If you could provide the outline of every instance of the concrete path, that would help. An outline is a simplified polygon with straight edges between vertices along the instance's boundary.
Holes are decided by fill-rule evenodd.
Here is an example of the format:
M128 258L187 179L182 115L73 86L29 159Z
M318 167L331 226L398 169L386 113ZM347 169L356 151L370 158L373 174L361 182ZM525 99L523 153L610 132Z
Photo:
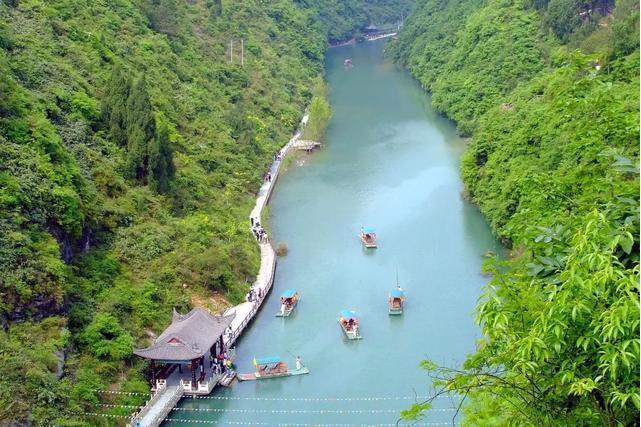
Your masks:
M141 412L138 417L132 420L130 425L134 427L158 427L171 411L177 402L182 396L182 391L179 386L169 387L169 386L157 392L157 393L152 400Z
M242 303L227 310L225 314L235 311L236 315L230 326L231 334L225 334L224 341L227 348L232 346L253 318L272 287L277 257L273 247L268 239L259 243L261 258L261 262L258 274L252 288L258 297L254 301ZM266 174L271 176L271 180L265 181L258 191L255 207L251 211L249 219L251 225L251 218L263 225L261 214L268 202L279 175L283 160L289 151L293 149L303 133L299 130L280 151L279 159L274 161L270 166ZM309 118L307 112L301 121L301 127Z

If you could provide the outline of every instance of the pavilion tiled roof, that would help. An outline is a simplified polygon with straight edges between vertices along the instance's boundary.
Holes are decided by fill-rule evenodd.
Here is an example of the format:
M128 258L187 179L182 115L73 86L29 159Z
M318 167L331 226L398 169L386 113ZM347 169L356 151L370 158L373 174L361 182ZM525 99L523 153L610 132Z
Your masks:
M154 342L151 346L143 349L135 349L134 354L147 359L184 361L198 358L206 354L213 345L219 339L235 317L235 313L225 316L216 316L201 308L194 308L187 314L183 315L178 313L174 310L172 322Z

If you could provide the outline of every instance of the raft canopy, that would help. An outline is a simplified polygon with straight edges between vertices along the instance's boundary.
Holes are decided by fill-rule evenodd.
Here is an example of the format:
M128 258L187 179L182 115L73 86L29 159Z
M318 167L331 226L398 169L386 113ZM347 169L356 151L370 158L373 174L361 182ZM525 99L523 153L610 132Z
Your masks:
M285 298L287 299L292 298L296 295L296 291L295 290L287 289L282 293L281 298Z
M268 365L277 364L281 362L281 358L278 356L271 356L273 357L258 358L254 358L254 364L255 366L262 365Z
M367 234L371 234L375 233L375 228L373 227L364 227L363 226L362 231Z
M395 288L390 292L390 296L394 298L402 298L404 295L403 291L401 289Z
M341 317L348 320L349 318L357 319L356 314L354 311L345 309L340 312Z

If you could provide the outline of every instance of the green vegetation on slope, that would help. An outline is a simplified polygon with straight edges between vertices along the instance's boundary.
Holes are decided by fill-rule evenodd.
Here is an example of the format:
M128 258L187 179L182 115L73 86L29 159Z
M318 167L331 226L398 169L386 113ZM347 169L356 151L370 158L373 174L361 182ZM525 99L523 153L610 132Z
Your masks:
M433 103L436 108L456 120L461 134L469 135L474 130L478 117L484 113L520 82L533 76L543 68L543 54L538 42L536 12L524 10L521 0L491 0L484 2L474 0L449 3L436 1L422 3L414 15L409 18L397 45L393 46L391 53L396 60L408 66L425 88L433 92Z
M324 81L319 78L316 82L314 86L312 99L309 108L309 120L303 132L302 139L320 142L324 140L325 135L328 124L331 117L331 108L327 99L327 90Z
M479 205L497 236L514 249L509 260L489 259L486 268L493 275L479 304L477 317L485 335L462 368L442 367L424 361L438 393L455 390L471 399L465 410L468 425L633 425L639 419L639 24L638 1L581 3L554 0L524 5L510 1L464 1L448 3L427 0L418 5L397 43L389 47L389 53L407 66L432 93L435 105L459 123L460 131L474 136L462 160L462 172L468 196ZM429 401L404 412L403 417L415 418L431 406Z

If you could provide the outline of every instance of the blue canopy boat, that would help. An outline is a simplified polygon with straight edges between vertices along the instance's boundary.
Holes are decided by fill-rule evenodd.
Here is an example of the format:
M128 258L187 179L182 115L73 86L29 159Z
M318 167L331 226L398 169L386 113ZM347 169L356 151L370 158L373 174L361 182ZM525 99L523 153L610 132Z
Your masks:
M342 310L339 316L338 321L343 331L348 339L351 340L361 339L362 338L359 332L359 322L355 312L351 310Z
M291 313L297 304L299 297L298 292L290 289L288 289L283 292L280 299L281 305L279 312L275 315L278 317L288 317Z
M388 300L389 310L389 315L399 315L403 313L403 306L405 299L404 293L400 286L390 291Z
M376 248L377 246L376 240L377 238L375 230L373 227L361 227L360 236L362 242L366 248Z
M285 362L278 356L271 356L273 357L258 358L254 358L253 363L256 368L256 372L247 374L238 374L238 381L247 381L263 379L308 374L309 372L309 368L303 366L299 369L290 370Z

